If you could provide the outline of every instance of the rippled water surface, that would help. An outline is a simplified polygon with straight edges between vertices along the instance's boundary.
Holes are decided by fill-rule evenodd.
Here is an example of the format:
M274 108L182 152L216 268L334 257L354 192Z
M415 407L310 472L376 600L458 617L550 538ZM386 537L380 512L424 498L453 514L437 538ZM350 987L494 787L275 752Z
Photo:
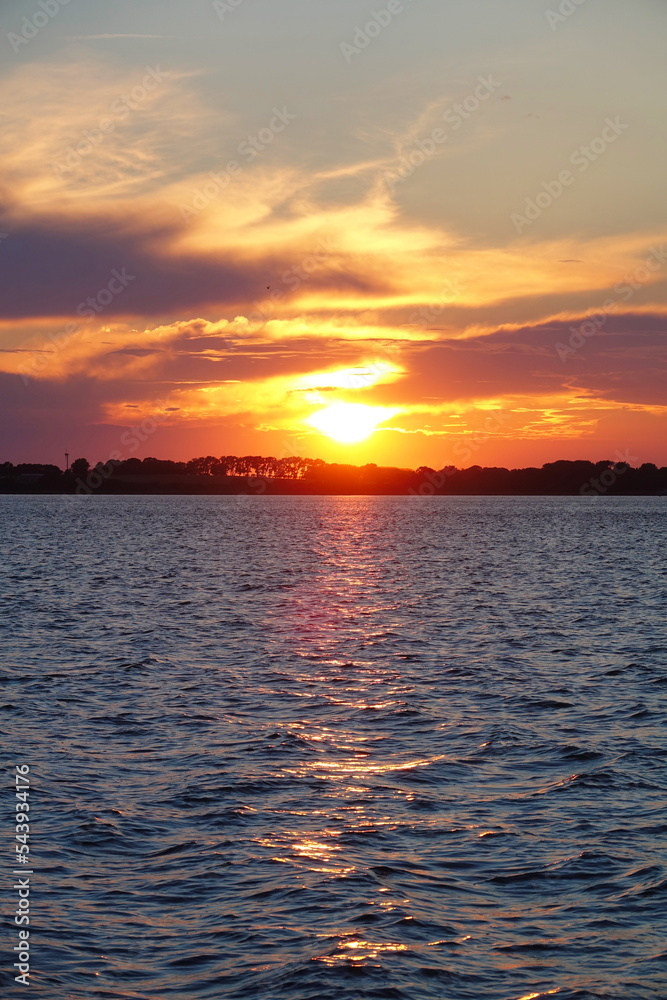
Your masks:
M29 763L33 785L33 998L222 998L250 1000L513 1000L550 995L563 1000L666 998L665 968L667 787L665 734L667 498L1 497L2 730L16 749L7 764ZM5 997L22 991L4 965Z

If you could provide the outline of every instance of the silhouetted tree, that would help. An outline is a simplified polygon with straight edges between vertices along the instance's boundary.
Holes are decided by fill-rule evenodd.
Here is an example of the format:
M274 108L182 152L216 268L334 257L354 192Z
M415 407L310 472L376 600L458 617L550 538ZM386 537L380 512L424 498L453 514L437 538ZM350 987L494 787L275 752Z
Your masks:
M88 474L90 467L90 463L84 458L78 458L71 463L71 471L74 476L78 478L85 478Z

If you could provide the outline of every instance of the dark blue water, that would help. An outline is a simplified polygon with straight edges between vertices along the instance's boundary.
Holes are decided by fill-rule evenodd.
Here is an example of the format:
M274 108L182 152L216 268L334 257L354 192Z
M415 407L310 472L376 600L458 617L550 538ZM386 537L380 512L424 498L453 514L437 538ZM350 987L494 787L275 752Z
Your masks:
M514 1000L551 995L563 1000L666 998L667 899L665 695L667 691L667 501L663 498L575 498L1 497L1 630L3 658L0 727L15 751L6 757L9 789L14 763L29 763L33 788L32 998L250 998L254 1000ZM6 961L4 997L21 992Z

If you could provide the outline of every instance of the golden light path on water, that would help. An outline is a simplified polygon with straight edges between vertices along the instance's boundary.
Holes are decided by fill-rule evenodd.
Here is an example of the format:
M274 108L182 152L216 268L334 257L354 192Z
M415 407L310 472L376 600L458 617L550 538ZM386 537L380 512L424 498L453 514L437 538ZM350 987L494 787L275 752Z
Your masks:
M280 774L303 786L324 780L329 784L320 809L284 811L310 827L308 837L297 827L259 839L256 843L272 851L271 861L293 867L296 880L306 885L313 874L337 880L366 876L368 868L346 842L350 834L372 840L400 829L402 822L393 809L381 810L372 786L386 776L415 773L446 760L445 753L409 756L383 751L387 736L365 721L404 707L411 688L394 665L359 659L350 662L333 655L345 636L361 648L379 640L376 624L378 616L394 618L387 628L401 631L400 601L377 600L382 577L382 559L369 554L367 542L368 523L342 500L340 512L345 514L345 531L328 533L316 542L322 557L317 587L298 588L289 601L293 656L305 666L292 675L294 698L317 705L324 697L338 724L322 724L309 712L299 720L287 720L279 727L309 749L298 762L281 766ZM312 957L327 966L374 965L383 954L412 952L442 946L442 940L411 944L340 930L336 947L331 949L331 934L316 935L328 944L325 952ZM366 899L369 909L385 916L395 914L402 931L413 921L410 898L379 885L375 898ZM349 719L365 720L358 728L350 727ZM457 948L466 945L468 934L455 941ZM410 802L417 796L409 792L404 797Z

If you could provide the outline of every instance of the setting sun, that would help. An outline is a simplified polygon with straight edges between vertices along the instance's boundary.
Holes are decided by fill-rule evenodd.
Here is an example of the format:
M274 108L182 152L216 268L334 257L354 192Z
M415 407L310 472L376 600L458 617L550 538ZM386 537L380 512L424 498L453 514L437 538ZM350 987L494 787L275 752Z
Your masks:
M307 419L306 423L332 439L345 444L354 444L365 440L376 430L379 425L393 416L398 411L389 408L339 402L331 405L317 412Z

